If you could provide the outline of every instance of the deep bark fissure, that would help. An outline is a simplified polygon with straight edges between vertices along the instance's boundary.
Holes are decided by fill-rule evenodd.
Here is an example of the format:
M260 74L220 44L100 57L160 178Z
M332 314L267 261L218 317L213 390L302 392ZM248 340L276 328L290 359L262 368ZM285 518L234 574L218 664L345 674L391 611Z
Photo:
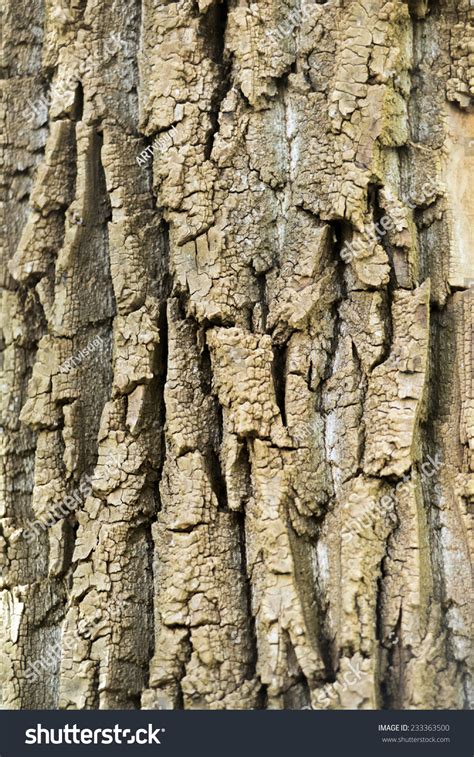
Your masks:
M469 547L466 537L472 486L472 281L466 223L471 209L467 188L474 142L467 0L396 0L388 10L366 0L290 7L276 0L253 7L227 2L151 3L129 0L46 10L37 20L31 3L22 14L7 0L3 94L6 142L2 145L0 186L9 214L4 249L10 272L3 280L2 391L5 384L5 502L1 508L0 677L4 683L1 707L120 708L453 708L467 706L469 620L467 614ZM90 475L93 487L75 508L29 540L26 530L69 496ZM89 637L80 626L98 611L103 626ZM356 665L362 675L351 688L345 678ZM71 74L66 91L51 86Z

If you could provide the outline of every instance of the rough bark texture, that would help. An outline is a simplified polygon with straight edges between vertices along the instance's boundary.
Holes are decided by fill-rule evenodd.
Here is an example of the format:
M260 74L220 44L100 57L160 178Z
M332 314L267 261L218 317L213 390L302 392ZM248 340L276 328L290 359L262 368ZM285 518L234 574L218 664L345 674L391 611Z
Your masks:
M468 706L472 527L469 510L474 501L473 262L472 243L474 143L474 10L466 0L301 0L179 0L4 0L1 70L1 162L3 370L2 500L0 506L0 672L2 708L462 708ZM49 665L30 669L49 654Z

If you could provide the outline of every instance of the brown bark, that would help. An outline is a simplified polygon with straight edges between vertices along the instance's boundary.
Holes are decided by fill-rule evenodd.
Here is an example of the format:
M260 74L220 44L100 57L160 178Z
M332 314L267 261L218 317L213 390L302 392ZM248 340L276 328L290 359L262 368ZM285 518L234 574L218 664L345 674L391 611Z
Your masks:
M474 448L472 178L474 164L473 65L473 10L467 0L331 0L327 2L182 0L177 3L148 0L6 0L3 22L1 171L3 362L2 499L0 505L0 673L3 708L461 708L468 706Z

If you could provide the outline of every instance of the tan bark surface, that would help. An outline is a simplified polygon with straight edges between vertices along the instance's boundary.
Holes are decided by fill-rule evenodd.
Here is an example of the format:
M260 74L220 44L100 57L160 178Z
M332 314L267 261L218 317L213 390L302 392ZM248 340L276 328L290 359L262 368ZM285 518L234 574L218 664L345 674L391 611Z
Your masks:
M473 284L474 64L474 10L467 0L258 0L43 0L5 0L2 21L0 178L2 235L3 414L0 519L0 696L2 708L461 708L469 706L474 480Z

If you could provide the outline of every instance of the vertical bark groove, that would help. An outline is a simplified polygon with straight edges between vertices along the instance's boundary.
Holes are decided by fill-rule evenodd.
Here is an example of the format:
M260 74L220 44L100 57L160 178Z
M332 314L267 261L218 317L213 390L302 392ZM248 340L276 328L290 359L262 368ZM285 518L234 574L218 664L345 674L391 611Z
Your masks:
M85 2L6 0L0 91L5 138L0 146L2 417L0 528L0 701L3 708L265 708L464 708L472 702L469 660L474 444L472 197L468 185L474 169L474 139L472 47L474 12L467 0L326 0L269 0L261 5L215 0Z

